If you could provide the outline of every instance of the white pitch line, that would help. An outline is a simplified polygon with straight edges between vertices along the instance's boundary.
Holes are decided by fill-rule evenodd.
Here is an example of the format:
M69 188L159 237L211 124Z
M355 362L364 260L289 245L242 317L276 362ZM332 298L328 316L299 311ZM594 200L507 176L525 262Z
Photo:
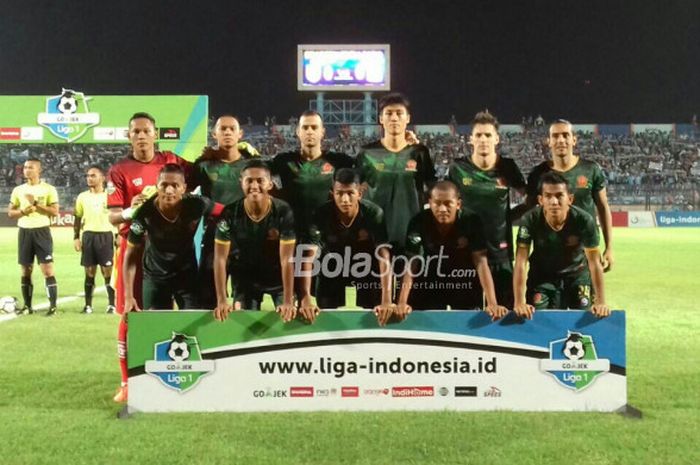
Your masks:
M64 297L57 299L57 306L63 303L70 302L77 300L84 297L84 291L75 295ZM15 319L18 315L14 313L0 316L0 323L6 322ZM49 307L49 302L47 301L32 307L35 311L42 310L47 310ZM106 292L106 286L95 287L94 291L95 293L102 292Z

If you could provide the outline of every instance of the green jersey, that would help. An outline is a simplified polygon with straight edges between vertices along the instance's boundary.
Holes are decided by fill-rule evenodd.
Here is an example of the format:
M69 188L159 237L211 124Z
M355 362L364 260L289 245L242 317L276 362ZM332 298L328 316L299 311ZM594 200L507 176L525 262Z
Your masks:
M217 154L221 151L207 147L202 155L195 162L195 174L197 184L201 186L201 194L210 198L216 202L227 205L244 197L241 186L240 174L246 163L252 156L246 151L241 152L241 158L232 162L221 161Z
M368 187L365 198L377 204L384 212L389 242L400 252L405 244L408 224L412 217L420 212L425 202L425 191L429 184L435 181L435 170L428 148L420 144L410 145L398 152L392 152L386 149L379 140L363 147L358 154L354 163L363 181Z
M513 260L512 241L512 224L510 216L510 189L524 189L526 186L524 178L516 164L512 159L499 156L493 170L483 170L476 166L470 158L460 158L450 164L447 179L456 184L460 190L463 207L468 209L478 214L484 229L488 251L488 258L490 263L500 263L509 262Z
M536 199L539 192L539 182L542 175L550 171L554 171L564 177L568 182L570 191L574 196L574 205L584 210L595 219L597 217L596 212L596 206L595 202L601 190L606 187L606 181L601 168L596 162L579 159L575 166L568 170L563 172L554 169L551 161L546 161L538 165L533 169L528 177L527 188L528 197Z
M528 287L544 282L552 282L567 278L571 278L588 272L584 249L597 248L599 241L598 232L593 217L583 210L575 206L571 206L563 227L558 231L553 230L546 221L542 207L538 206L526 213L522 218L517 237L517 245L534 246L529 258L530 266L528 281Z
M376 246L387 243L387 234L382 211L375 203L362 199L360 201L358 214L350 225L346 226L341 223L335 203L331 201L327 202L317 209L315 217L310 229L310 238L312 242L320 247L323 254L333 252L343 255L348 248L352 254L361 253L369 253L373 258Z
M438 224L431 210L423 210L412 219L408 227L408 233L406 247L406 253L408 257L421 256L425 258L442 256L442 260L434 260L433 263L441 266L440 272L448 276L452 270L474 269L472 257L473 252L487 250L487 244L484 238L480 217L475 213L467 209L462 209L458 213L454 224L447 235L443 235L438 228ZM434 277L436 270L430 269L430 275Z
M280 242L295 241L294 218L291 207L285 202L279 199L271 198L272 203L268 214L258 222L252 220L245 211L244 199L239 200L227 206L222 213L217 226L215 238L216 242L230 243L230 250L228 267L234 283L244 281L257 283L262 287L272 287L282 285L280 257Z
M193 239L199 222L203 216L208 216L214 205L208 198L194 195L185 194L181 202L181 211L174 221L165 218L155 204L156 197L147 200L136 212L132 218L128 236L128 242L137 245L144 244L146 236L148 236L143 261L144 276L154 281L166 281L180 275L196 271L197 266Z
M350 168L354 165L352 158L345 154L333 152L323 152L321 156L313 160L305 160L299 151L280 153L273 160L271 166L272 174L279 177L281 184L280 197L290 204L293 210L297 237L301 241L308 242L309 227L313 219L316 209L329 200L333 184L333 177L336 170L343 168Z

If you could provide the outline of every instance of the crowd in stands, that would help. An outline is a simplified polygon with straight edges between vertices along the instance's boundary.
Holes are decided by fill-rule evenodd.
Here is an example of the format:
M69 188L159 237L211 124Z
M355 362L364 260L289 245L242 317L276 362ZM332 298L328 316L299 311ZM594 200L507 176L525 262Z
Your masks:
M599 162L608 181L608 190L611 204L624 205L644 204L675 209L700 209L700 141L658 131L652 131L633 135L607 136L601 137L592 133L578 133L578 152L582 157ZM128 145L104 144L0 144L0 191L7 201L13 187L22 183L22 164L29 155L40 158L44 165L44 179L58 189L63 205L71 205L78 193L85 189L84 172L92 163L107 167L128 153ZM546 128L533 126L522 132L502 133L499 153L515 159L526 176L534 166L550 156L546 138ZM439 176L444 174L451 160L470 154L468 134L440 134L422 133L417 136L431 150ZM277 153L297 149L299 144L292 131L244 125L245 139L257 148L263 158L270 159ZM355 155L361 147L377 137L352 134L348 127L339 130L329 130L326 142L327 149Z

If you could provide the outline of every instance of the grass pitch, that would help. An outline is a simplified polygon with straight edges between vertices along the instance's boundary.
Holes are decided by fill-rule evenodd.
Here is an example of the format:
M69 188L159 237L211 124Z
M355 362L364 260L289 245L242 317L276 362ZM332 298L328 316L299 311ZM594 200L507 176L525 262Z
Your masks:
M60 304L61 315L50 320L38 314L0 323L0 422L4 433L0 437L0 464L133 464L257 463L269 465L285 463L346 464L448 464L452 463L495 464L700 464L698 437L700 366L700 313L697 308L697 283L700 276L700 236L697 229L615 229L616 265L606 276L607 294L612 307L627 310L629 402L644 412L643 420L630 420L614 414L456 413L451 412L417 413L163 414L138 415L128 420L116 420L119 407L110 400L118 381L115 338L118 318L101 313L106 305L106 294L95 294L93 315L80 315L82 298ZM56 272L61 297L82 292L83 273L77 253L72 250L71 229L54 229ZM19 268L16 264L16 229L0 228L0 295L19 295ZM44 301L43 280L35 268L35 305Z

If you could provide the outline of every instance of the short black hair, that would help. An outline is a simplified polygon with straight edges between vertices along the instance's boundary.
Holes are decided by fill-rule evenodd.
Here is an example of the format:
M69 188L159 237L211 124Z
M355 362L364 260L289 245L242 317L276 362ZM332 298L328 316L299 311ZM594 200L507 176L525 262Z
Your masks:
M556 124L566 124L572 127L573 129L573 124L569 121L565 119L561 118L557 118L559 119L555 119L550 125L550 127Z
M185 176L185 172L182 166L175 163L169 163L165 165L164 165L159 172L159 177L164 174L169 174L171 173L178 174L182 175L183 179Z
M132 121L136 119L140 119L142 118L150 120L154 127L156 127L156 121L154 117L150 114L146 112L137 112L133 114L129 120L130 125Z
M29 156L26 161L35 162L39 163L41 166L42 162L39 158L38 158L34 156Z
M567 192L570 192L570 187L565 177L560 174L553 171L549 171L541 176L538 185L538 193L542 195L543 185L557 185L562 184L566 186Z
M240 126L240 121L238 117L230 113L226 113L219 115L215 120L215 126L221 118L228 117L234 118L239 124Z
M91 164L87 169L86 172L92 169L96 169L96 170L100 171L100 173L104 175L105 172L103 168L99 165L95 164Z
M268 164L261 160L255 159L251 159L246 163L244 167L241 171L241 178L244 172L250 169L255 169L257 168L262 169L268 172L268 175L271 175L271 170Z
M381 98L378 103L378 111L380 115L384 108L390 105L401 105L405 107L408 113L410 113L410 102L406 96L401 93L389 93Z
M434 184L429 190L429 195L432 196L433 191L437 190L440 191L444 191L448 192L450 191L454 192L457 198L461 199L461 194L459 189L456 184L451 181L447 180L442 180Z
M323 118L321 114L318 111L314 110L304 110L306 111L302 112L298 119L300 119L304 117L309 117L318 116L321 120L323 123Z
M471 123L472 127L477 124L489 124L493 126L497 131L499 127L499 123L496 117L487 110L489 109L486 109L477 113L474 117Z
M361 182L359 173L355 170L350 168L342 168L334 172L333 181L345 185L356 184L360 184Z

